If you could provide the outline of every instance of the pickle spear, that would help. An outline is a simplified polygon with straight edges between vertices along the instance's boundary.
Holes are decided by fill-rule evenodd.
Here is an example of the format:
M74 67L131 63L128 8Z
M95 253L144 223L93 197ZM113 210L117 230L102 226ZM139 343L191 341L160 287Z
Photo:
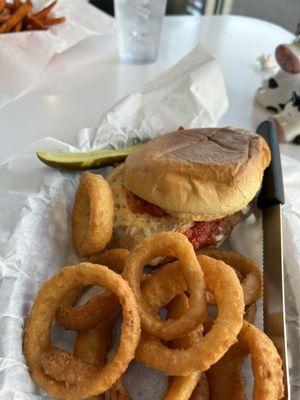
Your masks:
M106 149L97 151L83 152L50 153L41 151L37 151L37 156L42 162L48 166L59 169L78 170L94 169L105 166L112 165L115 163L124 161L129 154L134 151L141 146L142 142L133 146L116 149Z

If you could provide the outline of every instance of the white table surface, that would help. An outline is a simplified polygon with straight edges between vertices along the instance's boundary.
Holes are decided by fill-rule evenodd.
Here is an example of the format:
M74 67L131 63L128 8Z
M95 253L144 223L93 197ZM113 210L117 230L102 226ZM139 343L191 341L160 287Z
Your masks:
M121 97L137 90L144 84L175 63L187 53L200 41L220 63L225 78L230 104L230 109L220 123L255 129L259 122L269 116L253 103L253 96L263 76L256 60L263 53L273 53L276 46L280 43L288 42L294 37L291 33L278 26L264 21L246 17L234 16L207 16L203 17L177 16L165 18L159 58L156 63L147 65L123 65L118 60L116 39L114 35L102 37L92 37L75 46L64 53L53 58L41 77L28 94L0 109L1 133L0 162L32 142L44 136L51 136L72 144L77 144L77 133L83 127L96 127L102 113L108 109ZM282 145L282 152L300 160L300 146L290 145Z

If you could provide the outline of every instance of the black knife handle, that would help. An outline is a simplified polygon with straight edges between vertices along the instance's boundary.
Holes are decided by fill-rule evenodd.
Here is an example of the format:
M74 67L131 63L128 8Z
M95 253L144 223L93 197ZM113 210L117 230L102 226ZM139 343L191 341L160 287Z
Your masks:
M282 173L280 155L278 140L277 136L276 125L271 121L263 121L258 127L256 132L264 138L268 144L271 152L271 162L269 166L265 171L261 190L258 196L257 203L258 207L262 209L279 203L284 204L285 201L284 196L284 191Z

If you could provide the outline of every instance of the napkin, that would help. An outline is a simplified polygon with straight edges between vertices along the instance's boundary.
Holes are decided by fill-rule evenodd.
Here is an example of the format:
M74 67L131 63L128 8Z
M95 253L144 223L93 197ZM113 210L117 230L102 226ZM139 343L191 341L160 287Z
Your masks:
M79 136L79 147L85 150L124 146L133 142L138 138L143 141L177 129L181 126L190 128L215 126L228 109L228 101L223 76L218 63L200 43L196 47L174 66L166 71L143 87L139 92L130 95L121 100L106 113L102 116L98 129L83 129Z
M59 0L53 11L54 16L65 16L66 20L63 24L55 25L45 31L34 31L0 34L0 108L23 95L32 87L33 83L37 80L48 63L53 56L64 51L90 36L95 35L103 35L112 33L114 30L113 18L95 8L84 0ZM50 2L43 0L37 0L33 3L37 10Z

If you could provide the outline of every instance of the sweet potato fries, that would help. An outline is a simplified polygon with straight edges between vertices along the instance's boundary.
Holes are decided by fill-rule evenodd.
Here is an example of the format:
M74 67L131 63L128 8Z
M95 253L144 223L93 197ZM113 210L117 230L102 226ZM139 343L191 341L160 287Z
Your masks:
M23 2L19 0L13 0L13 2L9 2L6 0L0 0L0 33L18 32L22 31L39 30L45 30L54 25L62 23L65 21L65 17L54 17L51 13L58 0L54 1L44 8L36 12L33 9L33 5L31 0L27 0Z

